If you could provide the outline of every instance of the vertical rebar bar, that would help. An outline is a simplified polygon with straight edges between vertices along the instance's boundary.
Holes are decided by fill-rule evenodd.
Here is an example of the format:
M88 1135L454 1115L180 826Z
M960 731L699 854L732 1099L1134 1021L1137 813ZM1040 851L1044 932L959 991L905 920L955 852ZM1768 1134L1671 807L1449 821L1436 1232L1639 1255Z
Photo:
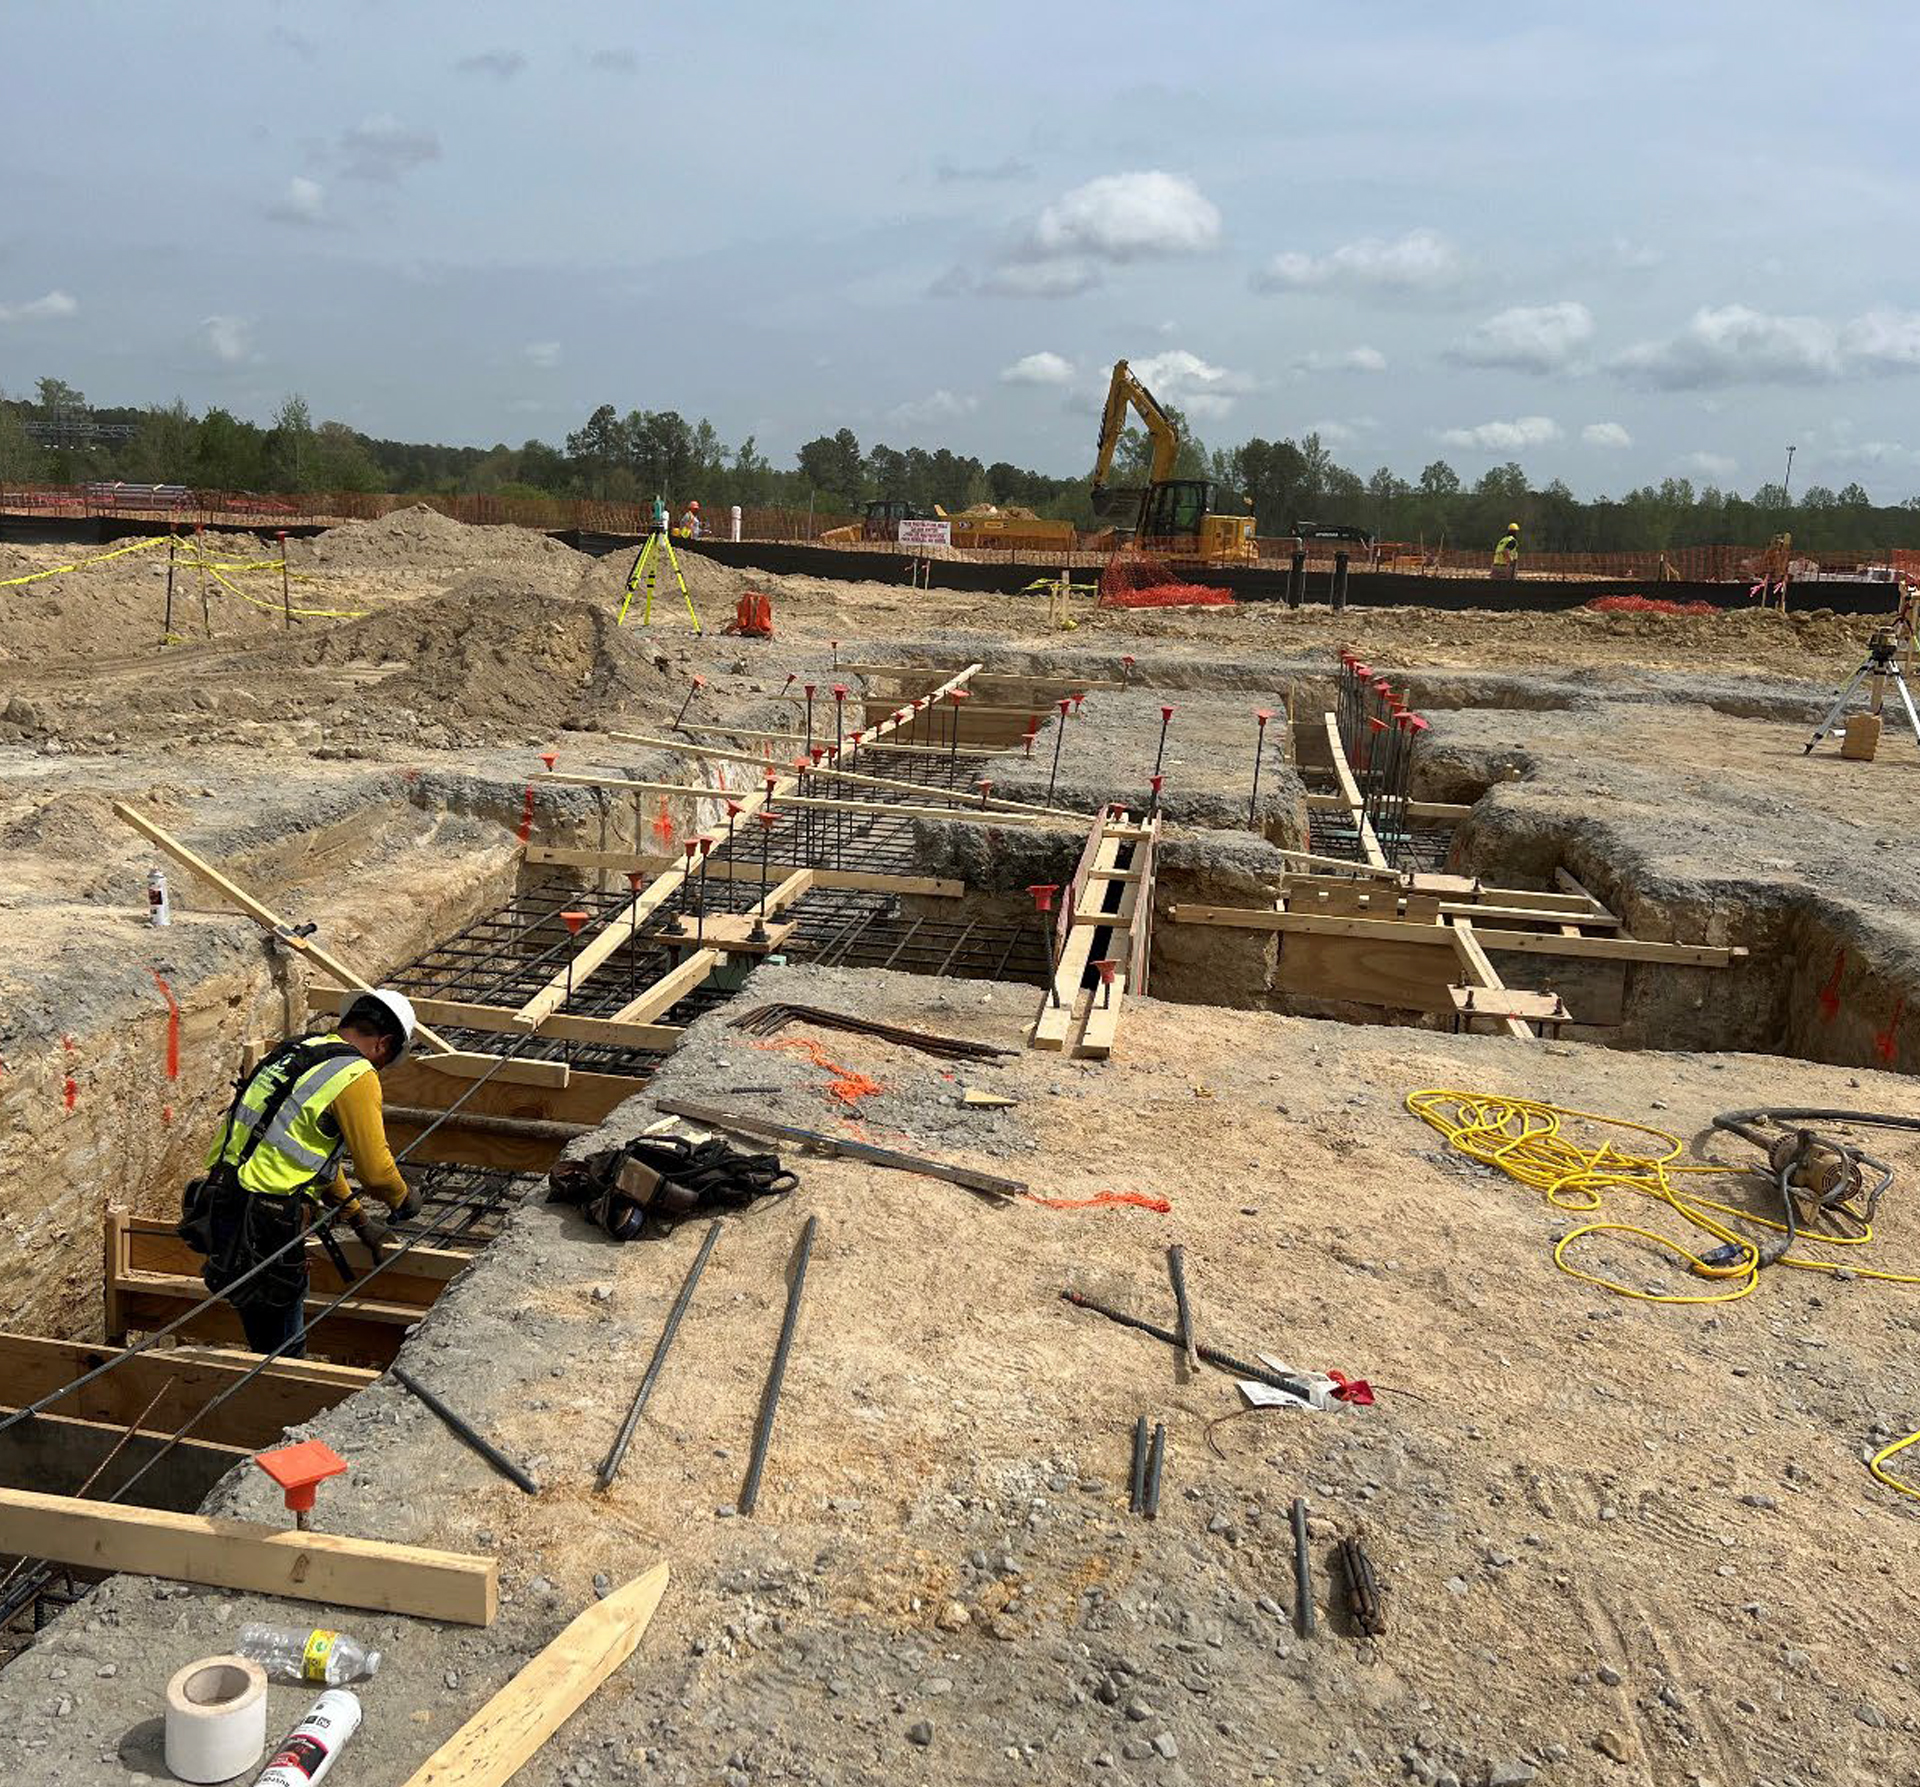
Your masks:
M290 585L286 548L287 536L285 530L278 530L277 535L282 580L284 625L286 630L291 630Z
M1270 710L1256 710L1257 732L1249 806L1248 827L1252 831L1256 821L1258 792L1261 772L1266 728L1271 716Z
M817 1216L808 1216L800 1237L781 1331L763 1395L761 1411L756 1426L748 1471L738 1507L739 1514L751 1515L755 1509L779 1399L795 1333L803 1289L818 1222Z
M1153 1432L1143 1491L1142 1513L1149 1519L1157 1519L1165 1454L1166 1431L1164 1424L1155 1423Z
M1148 1447L1148 1424L1145 1415L1137 1417L1134 1430L1130 1485L1130 1513L1141 1514L1144 1505L1145 1477Z
M171 643L173 632L172 626L175 584L175 569L177 542L177 535L174 530L175 524L170 524L168 539L169 550L168 555L163 626L163 644Z
M1293 1538L1297 1629L1300 1636L1309 1637L1314 1634L1316 1619L1312 1588L1308 1528L1308 1509L1305 1499L1297 1497L1292 1501L1290 1514Z

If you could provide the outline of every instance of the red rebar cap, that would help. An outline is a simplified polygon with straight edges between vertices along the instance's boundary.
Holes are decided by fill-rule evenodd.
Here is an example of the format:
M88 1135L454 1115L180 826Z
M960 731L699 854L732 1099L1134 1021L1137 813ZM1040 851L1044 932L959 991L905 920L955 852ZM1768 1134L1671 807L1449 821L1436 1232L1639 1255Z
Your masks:
M1061 698L1057 703L1058 710L1062 717L1066 717L1071 706L1071 698Z
M1423 732L1430 729L1430 721L1417 715L1406 715L1406 719L1410 722L1410 729L1416 732Z
M690 864L692 859L697 852L698 846L694 840L689 840L682 846Z
M1389 722L1377 716L1369 716L1367 723L1370 729L1376 732L1384 732L1387 728Z
M772 829L777 819L777 815L769 810L763 809L757 813L757 817L763 829L768 831Z
M1259 724L1263 728L1269 723L1273 716L1273 710L1255 710L1255 716Z
M1367 679L1373 675L1370 667L1356 658L1353 662L1352 667L1356 676L1362 679Z
M553 751L541 752L541 759L551 773L557 760L557 752Z
M702 836L697 841L700 854L704 857L710 852L716 840L710 836Z
M971 692L963 687L949 691L950 699L956 702L962 702L971 698Z
M638 894L641 890L645 882L645 876L643 872L635 870L629 870L624 873L631 892Z
M1081 691L1072 695L1071 699L1075 713L1079 712L1086 698L1086 691Z
M1165 777L1164 773L1157 773L1150 776L1150 787L1157 796L1163 788Z
M323 1481L346 1472L349 1464L321 1440L309 1440L255 1454L254 1461L283 1491L287 1508L297 1514L310 1512L315 1504L317 1486Z
M724 804L727 815L731 818L737 817L742 810L739 804L731 799L727 799Z
M976 784L981 791L984 800L992 785L992 779L985 777L977 778Z
M582 910L564 910L559 915L570 933L576 936L590 919L590 914Z
M1103 983L1111 986L1119 963L1118 959L1106 958L1093 961L1091 965L1099 971Z
M1058 893L1060 884L1037 884L1028 886L1027 890L1035 902L1037 912L1044 914L1052 910L1054 896Z
M1169 722L1174 711L1174 707L1170 705L1163 705L1160 710L1163 718L1163 724Z
M836 683L831 687L836 702L842 702L847 698L848 690L846 685Z

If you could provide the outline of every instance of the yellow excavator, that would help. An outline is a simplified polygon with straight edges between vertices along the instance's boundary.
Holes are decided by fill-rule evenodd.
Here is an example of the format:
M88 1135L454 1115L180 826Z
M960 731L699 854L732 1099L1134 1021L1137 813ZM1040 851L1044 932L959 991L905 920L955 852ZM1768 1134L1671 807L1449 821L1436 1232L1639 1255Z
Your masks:
M1114 364L1099 434L1092 486L1094 514L1124 529L1131 522L1136 547L1173 559L1213 564L1254 561L1255 552L1253 515L1215 512L1215 486L1211 480L1174 478L1180 443L1174 423L1123 359ZM1109 486L1107 482L1129 407L1140 417L1152 448L1149 481L1145 488Z

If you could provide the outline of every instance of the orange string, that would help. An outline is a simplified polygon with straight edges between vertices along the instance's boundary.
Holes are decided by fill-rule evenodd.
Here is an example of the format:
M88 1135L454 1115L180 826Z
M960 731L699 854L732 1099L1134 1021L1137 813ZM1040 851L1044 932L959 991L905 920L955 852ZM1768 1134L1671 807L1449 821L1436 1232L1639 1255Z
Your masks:
M819 1044L808 1038L796 1037L753 1043L754 1047L764 1050L784 1050L804 1054L812 1064L829 1074L833 1080L826 1094L851 1110L861 1098L877 1095L887 1090L885 1084L857 1071L848 1069L828 1058Z
M1131 1206L1163 1214L1171 1212L1171 1202L1165 1198L1134 1192L1119 1192L1103 1191L1091 1197L1078 1199L1051 1198L1029 1193L1023 1194L1025 1200L1056 1210L1078 1210L1117 1206Z

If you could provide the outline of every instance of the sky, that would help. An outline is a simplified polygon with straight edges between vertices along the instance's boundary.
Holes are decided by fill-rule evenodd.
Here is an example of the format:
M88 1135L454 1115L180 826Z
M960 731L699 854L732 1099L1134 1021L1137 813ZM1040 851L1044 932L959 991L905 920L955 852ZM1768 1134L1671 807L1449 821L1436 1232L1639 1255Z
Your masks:
M789 465L801 441L846 425L866 444L942 446L1069 476L1088 471L1109 367L1123 356L1210 446L1318 432L1343 464L1412 476L1440 457L1469 479L1505 460L1591 496L1676 476L1747 492L1793 465L1793 489L1860 481L1881 502L1920 493L1920 140L1910 122L1920 9L1879 0L1446 4L1003 5L571 4L540 9L488 0L7 0L0 168L0 389L17 396L54 374L101 403L215 402L262 421L287 392L375 436L478 444L561 438L599 404L680 411Z

